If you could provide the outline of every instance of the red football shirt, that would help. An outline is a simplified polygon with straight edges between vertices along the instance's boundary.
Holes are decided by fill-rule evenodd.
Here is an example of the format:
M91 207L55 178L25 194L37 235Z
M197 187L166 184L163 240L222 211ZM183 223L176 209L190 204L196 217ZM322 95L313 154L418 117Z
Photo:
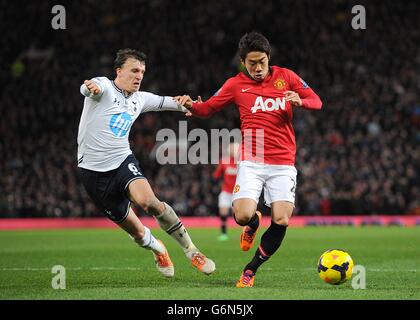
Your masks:
M223 175L223 181L221 189L226 192L231 193L233 193L234 186L236 181L237 167L237 166L234 161L234 160L233 156L229 159L225 159L225 161L221 161L214 172L213 173L213 178L217 180L221 178Z
M195 115L201 117L207 117L233 102L239 108L242 136L241 159L261 162L269 164L294 165L296 149L295 135L292 124L292 108L290 103L285 100L285 91L290 90L298 93L302 101L302 108L309 109L320 109L322 105L320 98L298 75L289 69L272 66L270 71L262 82L257 82L242 72L227 80L215 95L203 103L194 103L190 111ZM249 147L252 141L252 153Z

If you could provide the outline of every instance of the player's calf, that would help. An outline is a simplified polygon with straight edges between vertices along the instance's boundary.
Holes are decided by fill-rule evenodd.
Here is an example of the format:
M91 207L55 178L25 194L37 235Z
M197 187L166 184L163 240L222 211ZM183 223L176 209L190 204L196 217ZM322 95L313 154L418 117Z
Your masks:
M261 242L252 259L251 262L246 265L245 270L249 269L255 273L259 267L269 259L278 249L281 245L286 233L287 226L279 225L273 222L272 222L268 229L264 233L261 238Z
M154 216L158 223L160 227L174 239L182 248L187 257L191 259L193 254L199 250L196 247L193 243L186 229L179 218L174 211L171 206L164 202L162 202L164 206L164 210L158 215Z

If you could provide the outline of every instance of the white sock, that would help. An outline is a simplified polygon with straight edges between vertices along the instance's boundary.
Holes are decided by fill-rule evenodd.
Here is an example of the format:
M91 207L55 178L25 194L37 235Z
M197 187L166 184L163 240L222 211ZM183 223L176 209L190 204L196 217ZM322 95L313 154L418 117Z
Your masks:
M156 253L161 253L161 254L165 252L165 248L164 247L152 234L149 228L145 227L144 226L145 232L145 233L142 239L134 239L134 240L137 244L143 248L150 250L152 250Z
M155 217L161 228L168 233L171 237L175 239L182 248L188 259L192 259L192 257L198 250L193 243L187 231L183 225L179 218L171 207L167 203L163 202L165 206L164 212L160 215Z

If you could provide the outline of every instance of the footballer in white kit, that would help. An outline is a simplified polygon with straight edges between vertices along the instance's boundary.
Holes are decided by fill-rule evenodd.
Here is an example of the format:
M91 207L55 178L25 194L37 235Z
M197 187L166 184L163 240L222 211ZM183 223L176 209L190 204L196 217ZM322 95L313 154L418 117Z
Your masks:
M89 92L85 85L81 85L81 93L86 96L79 126L78 143L78 166L82 168L103 172L115 169L132 153L129 145L128 136L133 123L141 113L152 111L186 111L183 107L178 106L172 98L167 96L160 96L147 92L139 91L131 93L127 95L111 80L105 77L96 77L91 80L100 88L101 93L96 96Z
M79 90L85 98L84 105L79 125L78 140L78 164L81 180L87 192L101 211L128 233L137 244L152 251L158 271L168 278L174 276L174 267L164 244L153 236L149 228L143 225L131 207L132 202L141 207L156 219L161 228L167 232L182 248L186 256L197 269L208 276L216 270L214 262L201 253L193 243L186 229L170 205L157 199L152 190L129 146L128 136L133 123L141 113L152 111L187 111L176 103L172 97L156 95L148 92L138 91L146 69L146 54L132 49L123 49L118 51L114 64L116 78L111 80L106 77L98 77L84 81Z
M86 85L82 85L80 89L81 93L86 96L79 126L78 143L78 165L82 170L82 179L87 187L88 192L97 204L114 222L118 223L124 220L128 214L130 206L129 198L123 196L120 191L124 192L130 182L136 179L144 179L141 169L129 146L128 136L133 123L141 113L152 111L182 111L182 107L178 106L171 97L160 96L147 92L134 92L127 95L111 80L105 77L96 77L91 80L100 88L100 94L94 95L87 89ZM112 172L119 167L116 183L121 183L113 192L104 189L109 188L109 182L102 184L100 179L94 179L90 177L97 174L88 172ZM103 193L107 193L107 197L103 197Z

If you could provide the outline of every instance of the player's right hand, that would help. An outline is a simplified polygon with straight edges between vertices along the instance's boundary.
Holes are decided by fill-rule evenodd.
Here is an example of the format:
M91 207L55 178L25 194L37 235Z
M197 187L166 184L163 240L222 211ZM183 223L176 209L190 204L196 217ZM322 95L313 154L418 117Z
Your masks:
M84 83L89 91L95 95L99 94L100 93L100 89L96 84L94 81L90 80L85 80Z

